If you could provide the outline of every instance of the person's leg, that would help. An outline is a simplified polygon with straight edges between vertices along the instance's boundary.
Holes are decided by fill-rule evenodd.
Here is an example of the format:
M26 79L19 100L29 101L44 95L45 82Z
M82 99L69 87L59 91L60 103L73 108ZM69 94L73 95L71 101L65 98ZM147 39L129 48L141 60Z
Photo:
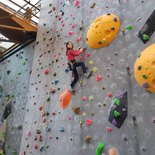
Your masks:
M74 80L70 83L72 84L70 85L72 89L73 89L79 78L76 68L75 66L73 69Z
M76 62L74 66L77 67L81 66L84 73L86 73L86 68L84 62Z

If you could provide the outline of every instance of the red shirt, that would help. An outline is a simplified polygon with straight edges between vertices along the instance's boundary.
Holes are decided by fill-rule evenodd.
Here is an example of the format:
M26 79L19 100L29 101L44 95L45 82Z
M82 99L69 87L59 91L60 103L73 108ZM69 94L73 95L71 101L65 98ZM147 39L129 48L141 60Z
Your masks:
M82 52L75 50L77 51L73 50L69 50L67 53L67 56L68 60L75 60L75 56L79 56Z

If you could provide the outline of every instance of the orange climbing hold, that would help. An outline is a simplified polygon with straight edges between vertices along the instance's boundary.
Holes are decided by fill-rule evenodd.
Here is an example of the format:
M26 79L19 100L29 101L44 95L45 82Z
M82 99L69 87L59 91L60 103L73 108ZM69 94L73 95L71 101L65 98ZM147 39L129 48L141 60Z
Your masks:
M109 155L118 155L117 152L116 148L112 147L109 149Z
M66 90L61 94L60 93L59 100L59 104L62 109L65 109L69 104L71 99L71 95L72 96L70 91L68 89Z

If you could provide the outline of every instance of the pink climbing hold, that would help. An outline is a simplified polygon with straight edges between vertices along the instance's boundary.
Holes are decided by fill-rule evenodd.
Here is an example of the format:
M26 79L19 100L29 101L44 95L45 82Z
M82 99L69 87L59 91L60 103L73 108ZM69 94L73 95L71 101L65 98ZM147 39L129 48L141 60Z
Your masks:
M35 143L34 147L37 151L38 148L38 145L36 144Z
M78 6L79 5L79 1L77 0L74 2L74 6Z
M92 120L91 119L87 119L85 122L87 126L88 124L88 126L92 124Z
M86 96L83 96L82 99L84 101L86 101L87 97L86 99Z
M90 53L86 53L85 56L85 58L89 58L90 57Z
M31 132L29 131L25 134L29 137L31 136Z
M102 76L98 75L97 77L96 75L96 81L98 82L102 80Z
M48 75L49 71L47 70L45 70L44 73L46 75Z
M69 115L67 116L68 120L71 120L73 118Z
M112 94L110 93L107 94L108 97L112 97Z
M113 131L112 130L110 127L106 127L106 131L109 132Z
M62 27L66 26L65 25L64 21L62 24Z
M80 37L78 37L76 41L78 42L81 41L82 37L81 35Z
M76 25L72 24L72 28L75 28L75 26Z
M67 35L72 36L73 32L71 31L67 33L69 34Z

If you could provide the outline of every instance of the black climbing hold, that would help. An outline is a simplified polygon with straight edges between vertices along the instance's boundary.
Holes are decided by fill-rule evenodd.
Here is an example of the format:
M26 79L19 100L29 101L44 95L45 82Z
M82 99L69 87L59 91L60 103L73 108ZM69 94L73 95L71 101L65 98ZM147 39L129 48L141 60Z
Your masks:
M139 32L138 37L144 42L142 43L146 43L149 39L155 30L155 23L154 25L155 17L155 10L154 10L144 25Z

